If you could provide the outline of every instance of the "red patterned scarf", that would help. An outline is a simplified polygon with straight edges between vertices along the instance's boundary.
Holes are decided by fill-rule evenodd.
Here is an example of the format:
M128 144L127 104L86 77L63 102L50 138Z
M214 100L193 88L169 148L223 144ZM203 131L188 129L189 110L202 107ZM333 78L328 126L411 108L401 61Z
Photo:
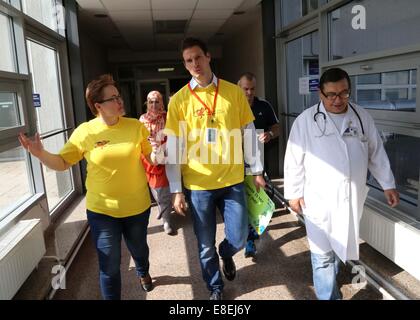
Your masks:
M159 142L163 140L163 134L161 133L157 140L157 135L160 131L164 129L165 125L166 117L166 112L162 110L162 111L157 112L153 112L149 111L141 116L139 120L144 124L149 131L151 140L154 141Z

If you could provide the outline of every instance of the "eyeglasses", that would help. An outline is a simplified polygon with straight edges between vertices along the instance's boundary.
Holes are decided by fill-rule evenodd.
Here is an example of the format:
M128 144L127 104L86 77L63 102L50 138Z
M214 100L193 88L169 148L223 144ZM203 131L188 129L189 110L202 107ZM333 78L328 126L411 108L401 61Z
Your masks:
M337 94L338 93L334 93L330 92L325 94L321 89L321 92L328 100L333 101L338 97L340 97L342 99L346 99L350 97L350 92L345 91Z
M117 95L119 96L114 96L110 98L102 100L103 101L98 101L98 103L103 103L112 101L113 102L122 103L123 101L123 97L122 99L121 95Z

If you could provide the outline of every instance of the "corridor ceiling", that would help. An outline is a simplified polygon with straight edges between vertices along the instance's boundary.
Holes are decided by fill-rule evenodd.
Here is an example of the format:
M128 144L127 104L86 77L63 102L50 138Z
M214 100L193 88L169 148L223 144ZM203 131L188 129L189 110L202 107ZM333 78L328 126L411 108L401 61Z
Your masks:
M130 49L136 51L148 52L161 50L166 51L174 51L179 49L179 44L184 37L189 36L198 37L212 44L219 44L239 30L256 11L256 7L262 0L77 0L80 9L79 14L81 23L85 29L89 30L90 36L110 48Z

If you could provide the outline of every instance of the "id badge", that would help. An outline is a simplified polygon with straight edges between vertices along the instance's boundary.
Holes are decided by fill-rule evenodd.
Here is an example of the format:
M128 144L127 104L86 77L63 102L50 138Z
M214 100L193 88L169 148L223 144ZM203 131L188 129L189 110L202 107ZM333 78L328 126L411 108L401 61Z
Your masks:
M354 137L358 136L358 128L354 127L348 127L345 131L343 135L346 136Z
M212 144L216 143L217 131L217 129L213 128L207 128L206 131L206 143L211 144Z

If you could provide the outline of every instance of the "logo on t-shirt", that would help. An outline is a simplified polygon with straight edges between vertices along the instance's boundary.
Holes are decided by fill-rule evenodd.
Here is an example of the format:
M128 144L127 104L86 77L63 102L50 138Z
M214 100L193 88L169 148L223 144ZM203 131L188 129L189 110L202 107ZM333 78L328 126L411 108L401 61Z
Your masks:
M94 148L102 147L102 148L111 141L107 140L101 140L103 141L99 141L95 142L94 146L96 147Z
M207 108L203 107L202 108L197 110L196 112L196 116L202 118L204 115L206 111L206 109Z

